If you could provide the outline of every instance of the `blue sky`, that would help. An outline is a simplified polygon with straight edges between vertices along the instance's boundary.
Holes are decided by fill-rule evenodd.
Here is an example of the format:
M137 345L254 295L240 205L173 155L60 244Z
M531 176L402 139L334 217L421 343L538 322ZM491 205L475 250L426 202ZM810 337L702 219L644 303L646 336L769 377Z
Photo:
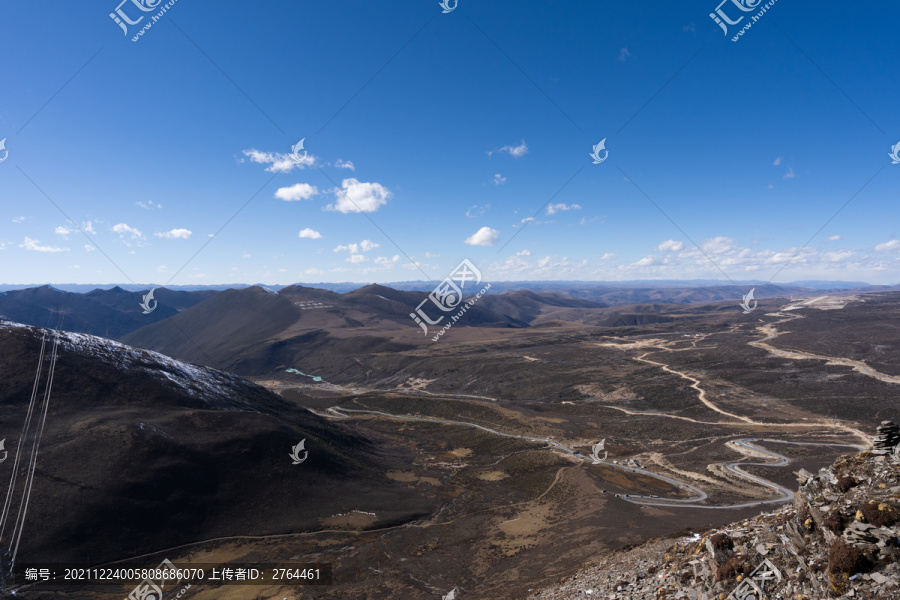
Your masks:
M135 43L130 39L162 7L143 13L129 0L120 9L133 20L147 15L125 35L109 16L119 5L115 0L77 4L5 3L0 10L0 47L3 53L0 135L9 153L0 165L0 283L147 283L180 285L441 279L465 257L477 264L487 280L563 279L608 280L703 278L788 282L807 278L900 283L897 194L900 170L887 155L900 140L895 26L900 6L884 1L858 8L777 2L735 43L730 39L750 17L729 1L721 9L733 19L747 15L726 37L709 16L718 2L667 3L462 1L446 15L435 0L416 2L176 2ZM588 153L604 137L609 158L595 165ZM304 138L305 163L291 163L289 153Z

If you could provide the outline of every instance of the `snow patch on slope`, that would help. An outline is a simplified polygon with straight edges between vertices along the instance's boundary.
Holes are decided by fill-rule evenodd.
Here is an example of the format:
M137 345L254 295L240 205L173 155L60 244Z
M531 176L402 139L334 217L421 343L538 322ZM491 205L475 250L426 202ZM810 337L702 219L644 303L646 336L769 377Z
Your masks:
M0 330L8 328L24 328L30 330L36 337L48 331L56 338L63 349L91 357L124 371L138 369L155 377L175 384L191 396L221 408L232 408L247 409L253 407L239 396L238 389L248 384L242 378L225 372L180 361L154 351L132 347L116 341L86 334L54 330L46 330L10 321L0 321Z

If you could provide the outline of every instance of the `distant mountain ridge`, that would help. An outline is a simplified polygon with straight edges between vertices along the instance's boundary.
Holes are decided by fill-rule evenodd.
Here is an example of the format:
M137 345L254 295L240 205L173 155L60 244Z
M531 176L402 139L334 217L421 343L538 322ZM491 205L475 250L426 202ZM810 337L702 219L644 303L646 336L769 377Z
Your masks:
M331 367L356 367L355 358L365 353L407 350L422 342L422 332L409 316L429 295L424 292L396 290L373 284L343 294L299 286L290 286L274 294L257 287L222 292L169 319L151 324L123 336L123 341L133 345L157 350L170 355L246 375L268 373L274 368L283 369L302 363L314 365L322 360ZM548 312L565 315L570 311L601 309L607 305L557 294L542 294L521 291L483 297L466 312L461 327L498 328L527 328Z
M520 281L499 281L491 283L495 291L506 291L524 289L535 291L592 288L655 287L712 287L732 285L751 286L767 285L771 282L756 280L737 281L715 280L622 280L618 281L548 280L524 280ZM96 290L106 290L118 287L131 292L144 291L154 288L165 288L171 290L190 291L240 289L257 286L279 291L284 288L295 286L327 290L339 293L343 293L363 287L369 284L356 282L307 282L306 283L280 284L244 283L197 285L119 284L51 284L54 289L76 293L84 293ZM877 290L900 289L900 284L875 285L864 282L820 280L809 280L775 284L788 287L803 287L815 290L838 290L861 289ZM421 281L409 281L387 282L379 284L396 290L415 291L430 291L439 281ZM0 284L0 292L40 287L46 284Z
M59 311L64 317L60 329L78 331L113 339L123 339L138 330L189 311L193 318L169 323L166 343L157 335L129 338L134 343L156 348L170 348L173 333L179 338L191 337L192 320L209 324L217 320L216 330L223 334L216 345L243 338L238 328L256 329L256 336L272 336L302 319L308 323L318 318L311 311L315 304L347 313L335 320L321 319L320 329L369 327L379 322L410 323L409 316L435 287L430 282L406 282L396 288L380 284L361 285L343 292L302 285L284 286L277 290L266 286L235 287L222 290L202 289L193 290L154 288L155 309L146 314L140 302L150 288L134 291L121 286L78 293L48 285L0 292L0 317L35 326L48 326ZM738 302L752 288L756 299L779 297L801 297L826 293L842 294L893 289L881 286L822 288L766 284L674 286L669 281L649 286L628 286L612 283L601 285L596 282L499 282L467 312L461 326L525 328L537 324L555 310L558 319L576 318L579 322L600 324L584 315L576 316L573 311L632 305L658 305ZM220 301L195 312L191 309L218 296L223 297ZM244 320L253 312L261 316L252 325ZM205 362L209 357L191 355L191 359ZM808 282L818 286L836 282ZM620 319L612 322L632 322Z
M148 290L133 292L117 286L107 290L95 289L86 293L77 293L65 291L53 286L46 285L41 287L7 291L0 293L0 315L10 320L36 326L48 326L60 311L64 316L61 328L70 331L78 331L112 339L116 339L149 323L164 320L218 293L208 290L190 292L159 288L154 291L155 309L146 315L139 304Z

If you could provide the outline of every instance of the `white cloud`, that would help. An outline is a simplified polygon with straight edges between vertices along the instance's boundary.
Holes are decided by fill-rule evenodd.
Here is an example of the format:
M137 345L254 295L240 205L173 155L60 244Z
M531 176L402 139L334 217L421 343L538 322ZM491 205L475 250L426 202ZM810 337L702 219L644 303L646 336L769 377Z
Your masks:
M291 201L306 200L310 199L319 193L318 187L305 183L298 183L289 187L279 188L273 196L284 201Z
M346 259L347 262L351 262L353 264L359 264L369 261L364 255L360 254L351 254L351 256Z
M841 250L837 251L824 252L821 255L822 260L831 263L843 262L850 258L857 253L855 250Z
M672 239L653 249L665 254L651 254L632 263L619 265L616 269L618 276L609 278L668 278L723 277L722 269L734 278L740 274L759 273L766 270L777 271L784 268L783 276L797 279L814 278L854 278L863 276L853 274L856 269L876 270L885 263L883 258L860 256L860 249L849 249L830 251L809 247L784 248L779 251L740 246L728 237L720 236L702 241L701 250L696 247L681 244L680 249ZM900 241L893 246L900 252ZM603 275L609 277L607 270Z
M483 227L474 234L465 240L464 244L475 246L492 246L498 244L499 235L499 231L496 230L489 227Z
M161 238L170 239L188 239L192 235L192 231L182 228L177 228L171 230L167 232L160 232L153 234L156 236Z
M656 251L669 252L680 252L683 248L683 243L679 241L672 240L668 240L663 242L656 247Z
M255 149L243 150L243 154L249 158L251 162L270 165L265 170L269 172L289 172L295 168L302 169L315 164L315 157L307 153L301 156L299 161L295 160L292 154L273 152L263 152Z
M76 226L57 226L54 231L56 234L61 236L67 240L67 236L72 234L79 230ZM82 222L80 230L86 233L95 234L96 232L93 227L92 221Z
M326 210L332 210L341 212L345 214L353 212L376 212L380 206L384 205L391 196L391 192L379 183L373 182L359 182L355 177L342 180L342 189L334 188L332 192L335 196L336 202L325 207Z
M528 146L523 139L520 144L521 145L516 146L508 145L503 147L498 150L494 151L489 151L487 155L491 156L495 153L504 152L515 158L519 158L525 155L528 151Z
M674 250L677 246L664 242L654 246L650 253L627 258L611 253L598 252L597 257L590 260L568 260L551 254L551 259L513 254L484 267L490 280L534 280L538 279L571 280L694 279L716 279L725 282L729 276L735 280L751 278L767 279L779 271L779 282L813 279L860 281L890 284L895 283L897 269L900 265L900 240L887 240L873 252L871 247L835 250L830 246L813 247L761 248L756 240L747 248L724 236L697 240L703 250L683 242L680 250Z
M343 161L339 158L334 164L335 167L341 168L345 168L355 172L355 164L351 161Z
M521 251L516 253L516 256L531 256L531 252L529 250L525 249L524 249Z
M828 237L826 241L838 241L842 239L843 238L839 235L834 235L829 237Z
M561 203L556 204L552 204L548 205L547 210L547 215L552 215L560 211L579 210L581 209L581 206L576 204L568 205Z
M731 251L734 247L734 241L724 236L718 236L705 242L702 247L707 253L716 254L722 254Z
M484 215L486 211L490 208L490 204L487 204L483 206L478 206L476 205L469 208L466 213L466 217L472 218L476 218Z
M155 203L151 200L146 202L138 201L135 204L147 210L160 209L162 208L161 204Z
M401 258L399 255L395 255L395 256L391 258L383 257L378 257L373 261L377 264L385 266L400 262Z
M507 178L498 173L494 175L493 182L496 185L503 185L507 180Z
M131 227L124 223L120 223L113 226L112 230L117 233L124 237L125 234L130 234L133 239L143 239L143 234L137 229Z
M320 239L323 237L322 234L317 231L310 228L305 228L299 232L298 237L308 239Z
M368 252L381 246L367 239L359 243L353 243L346 245L339 245L332 250L335 252L347 251L353 254L358 254L361 252Z
M796 176L792 168L789 168L789 170L783 177L783 179L792 179L796 177Z
M777 157L773 163L773 166L779 166L781 163L782 159L783 158L779 157L778 158Z
M582 261L578 264L569 261L568 256L558 260L550 256L546 256L532 262L529 258L517 255L506 257L505 260L496 262L485 268L492 273L492 278L507 279L539 279L544 278L555 279L566 278L575 279L579 276L585 277L587 273L588 261Z
M12 222L18 224L23 223L26 219L26 217L24 216L19 216L21 217L16 217L12 219Z
M57 253L59 252L68 251L68 249L46 246L41 246L39 240L35 240L25 236L24 242L18 247L31 251Z
M622 48L617 59L617 60L622 61L624 62L627 58L632 56L633 55L629 52L628 48Z

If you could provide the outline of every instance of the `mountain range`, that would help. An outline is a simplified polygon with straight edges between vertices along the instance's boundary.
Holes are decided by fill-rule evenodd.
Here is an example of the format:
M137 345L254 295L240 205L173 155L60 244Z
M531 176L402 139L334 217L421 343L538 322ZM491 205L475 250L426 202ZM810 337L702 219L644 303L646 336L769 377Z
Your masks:
M153 310L147 314L140 302L149 290L129 291L119 286L107 290L95 289L85 293L69 292L50 286L0 292L0 317L39 327L49 326L55 314L63 316L59 329L115 339L181 359L248 376L261 376L303 365L306 369L357 375L362 356L384 355L413 349L431 340L435 327L427 337L410 316L428 296L427 291L401 290L373 283L343 293L296 285L275 290L257 285L238 289L185 291L155 288ZM502 330L521 330L549 325L625 327L673 321L672 305L691 306L703 311L734 308L749 290L733 285L700 287L575 287L552 291L517 290L486 294L470 307L456 326L456 335L467 335L489 342ZM809 288L759 284L754 290L756 299L802 297L820 293Z
M402 282L389 286L383 285L333 284L341 293L320 287L331 284L278 286L244 286L205 288L183 286L154 288L128 285L107 288L87 286L43 286L0 291L0 317L35 326L49 326L51 315L60 312L65 316L60 328L118 340L139 329L181 313L219 294L226 294L226 300L240 298L237 292L244 290L267 291L295 302L315 301L376 314L381 318L404 321L434 287L432 282ZM754 285L755 298L802 297L826 291L837 293L895 289L882 286L836 282L806 282L809 286L761 284L728 285L695 285L690 282L634 282L630 285L618 282L600 284L596 282L496 282L473 310L468 313L464 325L477 326L527 327L534 324L538 312L547 313L537 306L577 309L656 304L689 304L737 301L750 290L746 286ZM152 288L157 306L152 312L146 314L140 305L143 298ZM93 287L77 291L72 288Z
M768 281L755 280L737 281L711 280L632 280L610 281L525 280L521 281L499 281L492 284L493 289L499 292L526 289L534 291L559 291L598 288L682 288L715 287L727 285L750 286L769 285ZM343 293L363 287L368 284L356 282L310 282L290 284L249 284L243 283L196 285L124 284L53 284L55 288L63 291L83 293L99 289L111 289L116 287L135 292L164 287L171 290L188 291L239 289L249 287L260 286L276 291L295 285ZM899 285L874 285L864 282L829 280L806 280L776 284L787 287L796 287L824 291L850 290L863 291L881 291L898 289ZM431 291L440 281L412 281L382 282L383 286L406 291ZM0 292L40 287L41 284L0 284Z

